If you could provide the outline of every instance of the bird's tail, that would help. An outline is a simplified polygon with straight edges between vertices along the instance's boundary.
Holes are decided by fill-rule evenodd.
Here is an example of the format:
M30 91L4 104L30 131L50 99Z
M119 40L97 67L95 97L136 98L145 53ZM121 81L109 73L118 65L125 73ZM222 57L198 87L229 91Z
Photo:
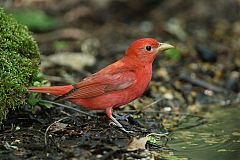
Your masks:
M41 87L29 87L28 90L30 92L48 93L58 96L61 96L65 94L73 89L73 86L71 85L67 85L65 86L57 86Z

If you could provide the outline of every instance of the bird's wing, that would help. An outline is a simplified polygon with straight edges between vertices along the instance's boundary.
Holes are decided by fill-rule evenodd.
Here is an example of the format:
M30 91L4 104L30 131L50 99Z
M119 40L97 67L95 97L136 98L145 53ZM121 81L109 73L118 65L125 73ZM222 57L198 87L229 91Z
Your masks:
M57 100L76 99L78 98L83 99L91 98L103 95L113 91L117 91L125 89L129 87L136 82L136 76L135 71L127 69L123 69L125 70L121 70L112 72L95 74L86 78L78 83L74 85L74 89L66 94L58 98L57 99Z

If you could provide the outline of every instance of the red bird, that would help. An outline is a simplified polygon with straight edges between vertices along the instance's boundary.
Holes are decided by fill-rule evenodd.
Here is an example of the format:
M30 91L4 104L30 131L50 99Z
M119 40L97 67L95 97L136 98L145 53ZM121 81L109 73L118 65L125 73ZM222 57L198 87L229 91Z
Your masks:
M161 52L167 49L174 48L173 46L165 43L160 43L156 40L151 38L144 38L136 41L132 43L128 49L126 50L125 54L121 59L110 65L93 74L79 82L73 85L60 86L40 87L30 87L28 92L32 92L49 93L58 96L57 100L67 100L71 102L84 107L91 110L105 110L106 114L117 126L126 131L123 127L112 115L112 109L119 107L132 101L141 96L146 89L151 79L152 75L152 64L158 52Z

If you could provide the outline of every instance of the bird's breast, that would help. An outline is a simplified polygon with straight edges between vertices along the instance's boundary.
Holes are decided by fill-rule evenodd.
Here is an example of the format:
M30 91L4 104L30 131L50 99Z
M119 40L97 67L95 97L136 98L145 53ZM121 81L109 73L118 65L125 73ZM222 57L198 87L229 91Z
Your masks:
M137 81L134 85L133 87L133 91L136 92L136 93L138 97L141 96L146 89L148 85L151 80L152 76L152 68L151 66L147 67L149 66L145 66L145 68L142 68L144 69L138 71L137 74Z

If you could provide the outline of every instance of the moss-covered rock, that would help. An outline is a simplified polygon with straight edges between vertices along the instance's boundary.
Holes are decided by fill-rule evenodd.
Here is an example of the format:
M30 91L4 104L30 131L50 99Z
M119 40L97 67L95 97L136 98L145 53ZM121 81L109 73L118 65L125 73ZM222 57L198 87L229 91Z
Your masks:
M23 104L25 99L25 94L29 85L36 79L39 72L38 66L40 59L40 54L36 43L31 35L28 30L27 27L17 23L15 19L5 13L3 9L0 8L0 123L5 117L9 109L13 109Z

